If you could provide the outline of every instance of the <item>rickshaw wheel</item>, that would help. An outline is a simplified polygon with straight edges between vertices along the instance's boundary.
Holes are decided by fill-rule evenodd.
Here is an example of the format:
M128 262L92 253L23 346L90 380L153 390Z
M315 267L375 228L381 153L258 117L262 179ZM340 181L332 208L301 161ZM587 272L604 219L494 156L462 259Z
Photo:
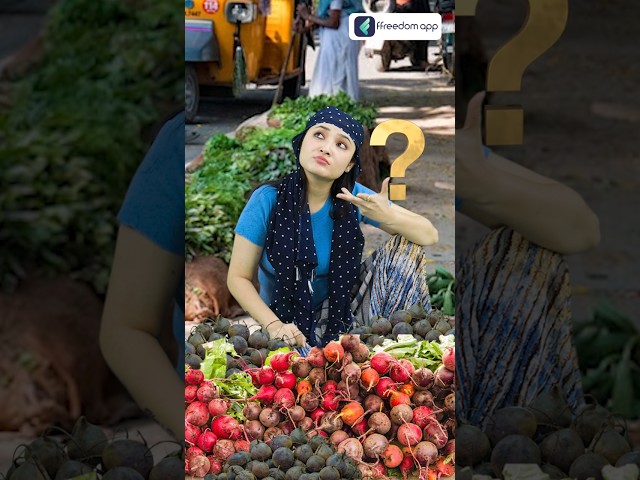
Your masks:
M199 102L199 89L197 73L195 66L192 64L187 64L185 67L185 120L190 123L194 121L197 114Z

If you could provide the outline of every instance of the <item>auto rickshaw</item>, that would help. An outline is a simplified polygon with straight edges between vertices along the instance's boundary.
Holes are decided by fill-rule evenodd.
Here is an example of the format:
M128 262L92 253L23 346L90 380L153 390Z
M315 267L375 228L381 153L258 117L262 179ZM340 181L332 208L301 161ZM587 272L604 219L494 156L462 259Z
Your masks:
M296 0L185 0L185 113L187 121L192 122L196 115L201 93L208 87L230 87L233 96L240 96L247 83L276 85L281 81L283 97L296 98L304 81L306 36L295 33L294 26Z

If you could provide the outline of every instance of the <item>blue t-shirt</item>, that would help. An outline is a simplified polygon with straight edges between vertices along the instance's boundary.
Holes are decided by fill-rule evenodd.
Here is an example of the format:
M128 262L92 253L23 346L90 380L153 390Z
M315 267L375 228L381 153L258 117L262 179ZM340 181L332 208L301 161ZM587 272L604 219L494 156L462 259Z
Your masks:
M330 216L331 201L329 198L322 208L311 215L311 222L318 263L315 274L315 279L312 283L313 292L312 301L314 309L318 309L328 296L328 282L331 242L333 230L333 220ZM263 185L254 191L238 220L235 232L261 247L265 247L268 225L271 212L276 203L277 195L277 188L267 185ZM270 306L275 280L275 271L267 257L266 249L264 249L260 261L258 271L258 278L260 285L260 296L266 304ZM353 195L360 193L375 194L375 192L357 182L353 191ZM378 227L380 223L363 216L358 209L357 212L359 221Z
M180 113L167 122L161 129L133 178L118 216L119 222L134 229L163 249L177 255L184 255L184 225L185 221L184 198L184 113ZM184 277L175 294L175 300L173 320L173 329L179 348L177 369L180 375L184 375Z

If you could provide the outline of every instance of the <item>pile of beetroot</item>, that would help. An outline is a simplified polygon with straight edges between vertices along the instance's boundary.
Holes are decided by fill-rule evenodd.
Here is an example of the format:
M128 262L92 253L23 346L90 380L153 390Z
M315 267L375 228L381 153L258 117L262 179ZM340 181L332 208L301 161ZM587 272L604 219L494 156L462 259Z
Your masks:
M200 370L191 369L186 372L185 404L186 473L194 476L230 480L237 478L230 470L229 458L236 452L249 451L251 445L260 442L270 445L274 438L306 431L307 437L319 436L326 439L322 444L327 444L353 460L363 478L384 478L393 474L406 476L415 470L421 479L430 480L453 474L455 463L455 355L453 347L445 348L441 366L432 371L426 368L417 368L407 359L398 360L388 353L380 352L373 355L357 335L343 335L339 341L332 342L323 348L314 347L306 358L299 357L296 352L278 353L271 356L267 366L247 370L258 391L254 397L238 400L245 402L241 423L227 414L231 399L221 398L213 380L206 380ZM301 467L297 475L286 474L287 480L322 480L317 472L309 472ZM275 470L264 477L253 477L278 480Z

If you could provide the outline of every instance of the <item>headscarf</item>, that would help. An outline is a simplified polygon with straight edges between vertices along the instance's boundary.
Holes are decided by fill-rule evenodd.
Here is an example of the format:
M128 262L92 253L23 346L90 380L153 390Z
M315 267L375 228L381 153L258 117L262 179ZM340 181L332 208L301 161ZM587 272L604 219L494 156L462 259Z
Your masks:
M299 155L302 142L309 129L319 123L332 124L343 130L353 141L356 147L353 179L357 177L360 171L359 151L364 137L364 129L360 123L335 107L325 107L310 118L305 129L293 139L293 147L296 157L297 169L282 180L277 189L277 200L271 215L266 241L267 257L275 271L275 285L270 307L283 323L294 323L304 335L311 346L324 345L334 338L341 332L347 331L351 323L350 292L357 278L364 241L364 237L359 226L356 207L348 202L335 198L331 199L334 216L329 273L329 318L323 338L315 338L315 314L312 303L312 283L318 263L313 236L310 210L307 202ZM341 216L335 215L339 210L343 212ZM350 192L354 185L348 185Z

